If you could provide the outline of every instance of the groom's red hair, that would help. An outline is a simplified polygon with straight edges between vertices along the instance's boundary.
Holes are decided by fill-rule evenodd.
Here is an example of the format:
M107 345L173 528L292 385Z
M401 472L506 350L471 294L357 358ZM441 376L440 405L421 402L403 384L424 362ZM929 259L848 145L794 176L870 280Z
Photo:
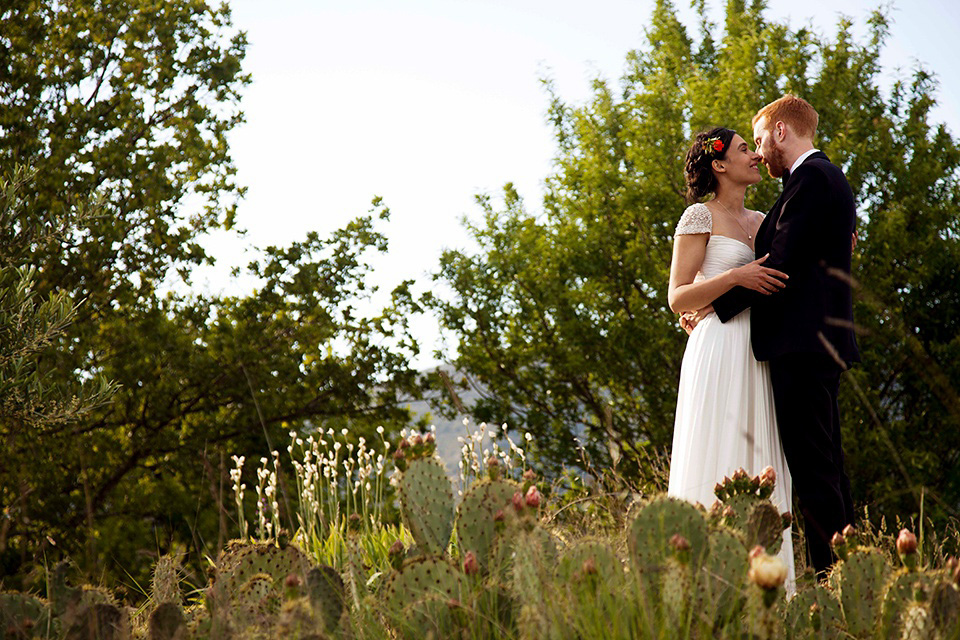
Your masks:
M766 129L771 128L776 122L781 121L790 126L798 136L811 139L815 136L819 117L815 109L806 101L792 94L787 94L760 109L751 121L751 126L755 126L757 121L766 117Z

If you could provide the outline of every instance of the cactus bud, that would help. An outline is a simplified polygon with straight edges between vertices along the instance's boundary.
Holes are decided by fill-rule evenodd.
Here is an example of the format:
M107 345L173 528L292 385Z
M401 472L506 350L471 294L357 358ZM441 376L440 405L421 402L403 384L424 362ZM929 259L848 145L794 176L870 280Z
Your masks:
M690 543L685 537L678 533L672 536L669 540L669 543L672 548L677 551L689 551L691 547Z
M399 571L403 563L405 552L405 548L401 540L398 538L388 550L388 557L390 564L394 569Z
M595 557L591 556L584 560L582 565L581 570L584 575L597 575L597 570Z
M512 499L512 503L515 510L519 513L523 511L525 501L523 494L519 491L514 493Z
M835 532L830 541L831 546L838 557L843 560L846 560L848 556L847 542L844 536L839 532Z
M896 541L896 548L899 556L905 567L910 571L916 570L917 564L917 540L915 535L904 527L900 532Z
M498 459L494 456L490 456L486 461L486 465L485 465L487 472L489 478L494 481L500 478L500 463Z
M463 562L463 570L466 575L473 575L479 572L480 568L478 560L475 552L471 550L466 553Z
M855 547L857 543L857 533L855 528L851 524L847 524L842 530L842 534L846 541L849 548Z
M902 555L917 552L917 540L915 535L907 529L905 528L900 531L896 543L897 552Z
M505 519L505 515L503 509L500 509L495 513L494 518L494 522L503 522Z
M775 471L772 466L766 466L762 471L760 475L761 481L765 480L772 484L775 484L777 476Z
M541 496L539 492L535 486L530 486L526 493L525 498L526 505L531 507L535 509L540 507L541 500Z
M429 445L434 444L435 444L436 440L435 436L433 432L428 432L424 438L424 442Z
M690 552L691 546L689 542L685 537L678 533L675 533L669 540L669 544L674 551L676 557L681 564L684 565L688 564L690 557Z
M415 447L421 445L423 442L423 438L418 434L414 434L410 439L410 445Z
M302 581L298 575L292 573L287 575L284 581L285 593L286 600L291 600L297 598L300 592L300 588Z
M716 483L714 489L714 493L718 500L723 500L726 495L726 486L720 483Z
M734 509L728 504L723 510L721 514L723 518L728 520L732 520L736 517L736 513Z
M742 467L737 469L734 473L732 477L733 481L737 481L742 480L750 478L749 477L746 471Z
M760 476L753 476L750 480L750 488L753 492L757 492L761 488L762 482Z
M399 450L403 450L406 449L410 447L410 442L405 438L404 438L400 440L398 447Z
M404 453L403 448L399 448L394 454L393 457L395 466L398 470L402 472L406 471L407 467L406 457ZM406 442L405 440L400 442Z
M526 469L522 476L525 481L529 482L533 482L536 478L535 472L531 469Z
M792 513L788 511L781 514L781 517L783 528L784 529L790 528L792 526L793 518Z
M765 548L761 545L757 545L752 548L748 554L748 559L752 561L753 559L762 555L765 553Z

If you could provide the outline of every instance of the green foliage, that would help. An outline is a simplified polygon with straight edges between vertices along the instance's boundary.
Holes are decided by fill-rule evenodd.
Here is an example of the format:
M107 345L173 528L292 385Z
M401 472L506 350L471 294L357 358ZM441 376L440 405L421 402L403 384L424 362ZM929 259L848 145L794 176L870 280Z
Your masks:
M629 53L619 86L598 78L591 98L581 105L566 104L546 79L550 120L555 129L556 157L543 202L531 208L508 183L500 199L479 196L480 221L467 226L479 250L445 252L434 278L452 292L426 298L455 344L454 363L483 395L471 410L477 420L509 423L536 436L545 463L555 471L587 461L599 470L617 465L626 476L641 477L648 473L646 449L666 449L671 441L678 375L685 337L665 301L674 227L684 207L683 158L694 131L723 124L751 138L750 119L758 108L790 90L808 99L821 114L817 145L845 170L857 199L860 222L854 260L856 309L863 363L845 376L841 399L848 468L857 502L869 504L874 517L919 513L922 493L927 490L927 512L941 528L960 502L960 401L955 390L960 386L960 301L955 284L960 266L960 144L945 126L930 122L937 81L920 67L885 91L880 62L889 26L886 12L871 14L864 37L855 39L852 21L841 17L832 36L768 20L762 2L729 2L722 26L702 21L696 38L677 20L672 2L657 1L642 47ZM748 193L748 207L767 211L780 189L776 180L764 180Z
M0 506L12 515L0 530L0 567L21 581L43 552L72 556L89 575L128 571L135 582L144 582L152 554L188 551L188 571L199 574L202 556L224 546L237 515L226 498L228 452L260 458L287 432L349 427L354 442L383 425L392 433L410 419L399 398L416 395L415 373L407 363L418 347L408 336L407 321L412 302L406 285L399 286L384 313L359 313L374 291L367 283L369 251L386 251L385 236L375 227L390 217L378 199L372 211L323 239L313 233L287 247L266 247L248 265L259 289L242 298L176 295L193 266L213 262L200 245L204 233L233 227L236 202L243 195L229 151L228 134L244 117L237 104L249 77L241 70L247 38L232 27L229 6L202 0L110 2L15 2L0 10L5 35L0 60L0 176L18 189L2 189L0 259L23 275L19 296L5 301L39 309L32 326L24 314L9 361L0 353L0 386L13 366L26 376L4 395L7 410L58 424L35 430L27 419L6 420L0 428L10 456L33 464L0 465ZM274 517L292 532L296 498L282 477ZM19 162L35 167L28 181L16 177ZM110 406L102 403L112 390L98 381L110 380L118 387ZM0 281L12 285L22 277L4 269ZM41 347L43 367L32 365ZM89 383L81 395L77 377Z

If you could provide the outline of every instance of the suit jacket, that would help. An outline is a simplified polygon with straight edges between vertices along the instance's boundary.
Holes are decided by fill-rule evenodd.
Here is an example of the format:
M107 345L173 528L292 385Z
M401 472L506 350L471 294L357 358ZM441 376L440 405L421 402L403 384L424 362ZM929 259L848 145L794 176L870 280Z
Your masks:
M755 251L758 258L769 253L769 258L762 264L785 272L790 276L784 289L768 296L742 287L735 287L715 300L713 306L720 320L725 322L751 306L752 343L755 357L761 361L792 353L834 353L848 365L860 359L853 330L852 291L848 278L851 272L852 234L855 230L856 214L853 193L841 169L830 162L823 152L814 152L786 179L781 195L762 223L757 233Z

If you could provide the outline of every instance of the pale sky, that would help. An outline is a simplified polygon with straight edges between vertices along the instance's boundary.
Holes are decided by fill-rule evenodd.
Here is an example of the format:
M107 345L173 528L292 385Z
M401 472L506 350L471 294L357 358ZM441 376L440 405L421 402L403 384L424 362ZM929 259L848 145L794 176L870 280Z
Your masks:
M214 236L206 243L219 265L195 274L196 290L240 294L255 286L252 281L231 282L228 269L252 259L245 247L289 243L303 238L308 231L329 232L368 211L371 199L379 194L391 210L391 221L381 227L390 239L390 255L374 260L371 281L387 292L402 279L416 279L423 291L443 249L469 247L461 217L478 218L475 193L499 194L505 182L514 182L530 211L539 212L543 180L550 173L555 144L544 114L549 103L538 79L548 73L567 103L581 103L590 96L590 80L599 73L616 87L629 50L642 46L654 0L595 0L589 3L570 0L272 0L230 0L236 27L248 32L249 46L244 68L254 77L241 102L247 121L229 137L240 183L248 187L247 197L239 204L237 223L249 233L242 239ZM886 79L898 67L907 73L920 61L941 81L935 120L947 122L955 136L960 135L960 74L951 51L960 31L960 3L955 0L900 0L891 11L894 19L884 61ZM840 14L852 17L862 35L869 12L881 3L864 0L769 0L768 18L790 20L793 27L811 24L818 32L832 37ZM413 326L424 352L416 364L431 365L439 334L431 318L421 318ZM696 18L684 0L675 2L692 36L696 34ZM717 22L724 2L708 2Z

